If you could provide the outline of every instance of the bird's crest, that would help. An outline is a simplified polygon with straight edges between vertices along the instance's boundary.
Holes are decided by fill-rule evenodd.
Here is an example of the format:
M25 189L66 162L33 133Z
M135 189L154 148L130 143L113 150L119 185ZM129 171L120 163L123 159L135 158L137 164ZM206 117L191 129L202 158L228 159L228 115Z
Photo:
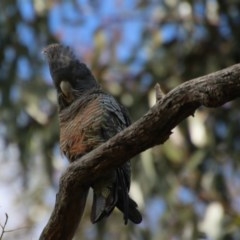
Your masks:
M70 47L55 43L56 44L51 44L44 48L42 52L43 52L52 68L53 71L55 71L61 68L63 68L67 67L74 61L78 61L77 57L76 56L73 52Z

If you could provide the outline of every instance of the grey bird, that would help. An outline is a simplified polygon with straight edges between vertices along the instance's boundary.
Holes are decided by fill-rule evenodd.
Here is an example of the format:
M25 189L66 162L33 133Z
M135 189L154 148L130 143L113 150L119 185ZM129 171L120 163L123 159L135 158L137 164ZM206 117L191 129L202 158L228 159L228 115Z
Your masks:
M101 87L85 64L78 60L78 59L70 48L59 44L51 44L44 49L43 52L47 59L49 65L50 71L58 96L60 135L60 148L70 162L72 162L89 152L100 145L131 124L127 110L122 105L117 102L113 96L103 91ZM94 224L110 214L116 206L123 214L125 225L130 220L136 224L142 222L142 217L137 208L136 202L130 198L129 193L131 172L130 161L128 161L118 168L113 170L107 171L102 177L91 183L94 193L91 215L91 220Z

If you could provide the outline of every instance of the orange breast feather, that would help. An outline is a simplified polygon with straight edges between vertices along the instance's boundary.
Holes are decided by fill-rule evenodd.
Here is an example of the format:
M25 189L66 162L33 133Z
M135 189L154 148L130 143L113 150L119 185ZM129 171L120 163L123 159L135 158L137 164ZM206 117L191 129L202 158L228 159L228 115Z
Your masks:
M102 124L103 114L103 109L100 103L98 98L89 103L84 109L80 109L78 113L74 117L69 120L65 121L60 120L60 147L62 152L67 156L70 161L77 156L83 155L98 146L102 141L100 134Z

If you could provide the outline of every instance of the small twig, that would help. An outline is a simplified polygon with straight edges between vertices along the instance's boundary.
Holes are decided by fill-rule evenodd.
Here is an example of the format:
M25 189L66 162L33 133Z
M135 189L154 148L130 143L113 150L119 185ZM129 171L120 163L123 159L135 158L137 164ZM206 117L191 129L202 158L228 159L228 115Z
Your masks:
M6 212L5 215L6 217L4 225L0 224L0 226L2 229L1 235L0 236L0 240L2 240L4 233L7 232L5 229L6 226L8 221L8 215Z
M8 218L9 218L7 213L5 213L6 219L5 218L5 223L2 225L0 222L0 226L2 230L0 237L0 240L4 239L3 238L3 235L6 233L10 233L16 231L28 228L26 227L17 228L15 229L5 230L8 220Z
M21 227L19 228L7 230L3 231L6 233L10 233L15 231L24 230L22 229L26 229L29 227Z
M157 102L161 100L165 95L163 92L159 83L157 83L154 88L155 88L156 100Z

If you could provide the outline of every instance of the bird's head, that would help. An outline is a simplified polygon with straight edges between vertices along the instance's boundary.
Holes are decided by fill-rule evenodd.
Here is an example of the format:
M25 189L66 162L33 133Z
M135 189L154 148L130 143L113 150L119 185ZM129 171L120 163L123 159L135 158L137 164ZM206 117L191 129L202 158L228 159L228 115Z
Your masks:
M48 62L51 75L55 86L60 97L69 102L73 100L73 95L75 94L80 95L86 91L99 86L91 72L84 63L80 62L73 52L69 47L58 44L52 44L45 47L42 51L46 58Z

